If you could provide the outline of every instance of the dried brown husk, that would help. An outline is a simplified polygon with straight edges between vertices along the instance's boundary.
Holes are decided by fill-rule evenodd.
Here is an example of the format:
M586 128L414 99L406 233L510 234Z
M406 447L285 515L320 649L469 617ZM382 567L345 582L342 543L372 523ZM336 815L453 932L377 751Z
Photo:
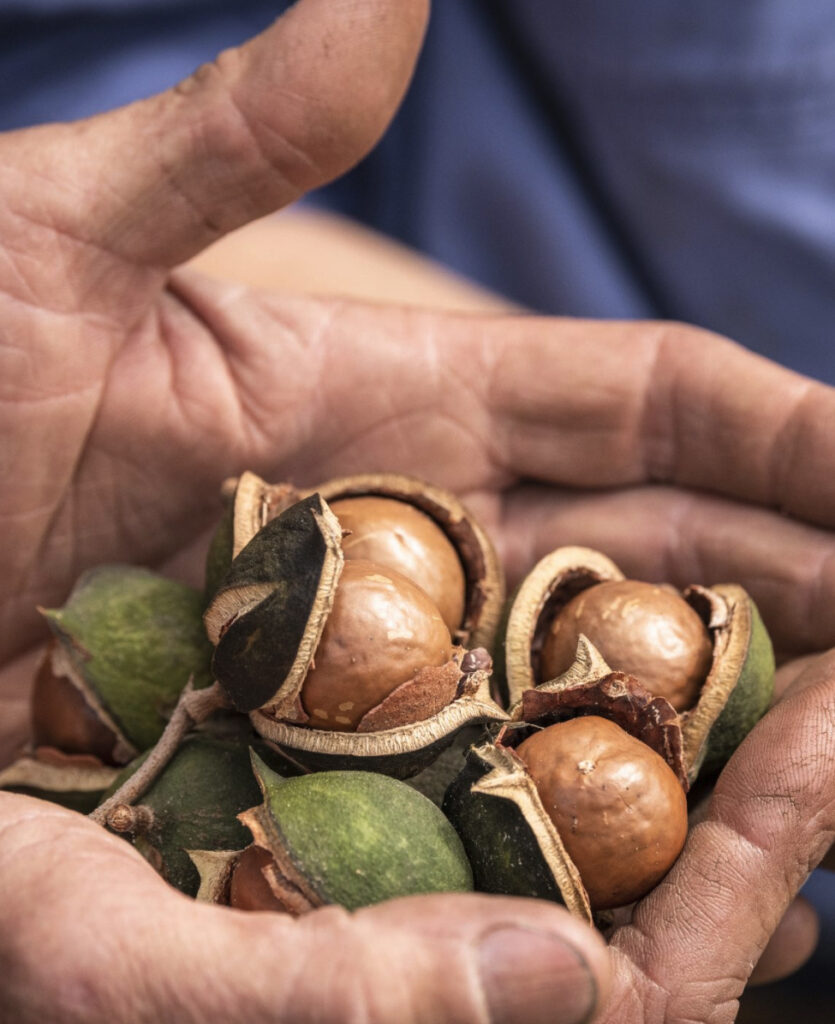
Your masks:
M212 668L237 710L248 712L261 708L281 718L298 716L299 693L330 611L343 562L340 524L319 495L312 495L288 508L260 529L235 559L204 615L207 632L216 649Z
M695 706L679 714L686 771L691 784L704 764L709 771L717 771L768 706L773 686L773 656L767 635L755 607L745 590L736 584L718 584L711 587L690 586L681 594L701 618L713 646L712 663ZM503 640L504 669L511 705L517 705L524 692L540 685L539 660L544 640L556 615L575 595L599 582L624 579L624 575L612 561L593 549L563 546L542 559L519 587L508 613Z

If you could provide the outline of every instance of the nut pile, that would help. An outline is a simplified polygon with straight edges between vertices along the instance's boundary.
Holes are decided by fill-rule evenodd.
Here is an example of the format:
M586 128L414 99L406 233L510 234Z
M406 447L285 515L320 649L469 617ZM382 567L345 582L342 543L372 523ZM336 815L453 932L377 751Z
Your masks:
M43 611L52 633L33 687L32 746L0 776L0 786L50 799L84 812L132 841L169 882L188 894L242 909L302 913L331 902L353 908L410 893L475 889L559 900L591 922L644 896L665 877L686 842L688 788L696 778L714 776L770 703L774 665L770 642L751 598L737 584L674 588L627 579L605 555L582 548L560 548L539 561L506 605L501 567L484 530L451 493L419 480L385 473L339 478L306 492L247 473L224 488L226 507L209 552L204 594L136 567L102 566L82 576L62 609Z

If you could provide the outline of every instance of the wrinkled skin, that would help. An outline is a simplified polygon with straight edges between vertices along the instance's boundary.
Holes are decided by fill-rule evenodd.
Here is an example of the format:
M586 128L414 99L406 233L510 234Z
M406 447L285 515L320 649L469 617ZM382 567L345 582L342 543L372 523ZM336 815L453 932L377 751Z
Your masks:
M219 480L244 468L302 483L356 470L395 469L421 474L459 491L494 532L513 577L558 542L589 544L607 551L631 577L686 583L736 580L751 588L784 656L784 698L749 737L719 781L712 803L668 878L603 945L600 938L550 904L476 896L420 898L348 914L332 907L298 921L193 904L166 887L129 846L80 817L28 798L0 793L0 1020L24 1024L181 1022L562 1022L581 1019L596 1000L599 1022L731 1022L738 997L771 935L764 974L783 974L805 957L814 939L814 919L793 896L832 840L835 816L835 657L812 658L834 643L835 395L701 331L670 324L602 324L528 318L459 316L251 292L176 267L224 232L282 205L356 160L382 132L408 80L426 14L423 0L303 0L275 28L167 94L92 121L15 133L0 140L0 480L0 648L4 738L11 751L24 732L24 703L35 649L44 636L33 606L61 602L78 572L95 562L122 560L165 566L196 579L200 536L215 514Z

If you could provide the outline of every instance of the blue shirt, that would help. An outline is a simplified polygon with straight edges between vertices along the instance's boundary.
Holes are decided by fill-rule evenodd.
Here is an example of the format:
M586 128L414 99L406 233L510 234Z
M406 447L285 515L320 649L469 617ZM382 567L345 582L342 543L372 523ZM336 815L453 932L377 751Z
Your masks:
M671 0L513 0L438 0L412 89L385 140L360 167L314 200L357 217L538 311L596 317L660 317L686 320L719 331L785 364L835 384L835 347L829 341L835 318L835 5L829 0L695 0L687 5ZM82 116L165 88L220 50L265 27L286 4L253 0L229 3L191 0L11 0L0 15L0 128Z

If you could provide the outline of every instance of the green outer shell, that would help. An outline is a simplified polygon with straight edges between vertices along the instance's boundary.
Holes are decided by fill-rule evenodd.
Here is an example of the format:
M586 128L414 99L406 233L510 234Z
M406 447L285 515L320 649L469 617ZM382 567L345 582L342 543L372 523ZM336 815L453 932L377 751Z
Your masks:
M136 843L147 857L146 846L152 846L162 857L162 874L171 885L190 896L196 895L200 882L198 873L186 850L240 850L250 844L249 832L237 819L236 815L260 802L259 787L253 773L248 745L234 741L222 741L203 736L194 735L187 738L166 767L138 802L153 809L155 820L153 832ZM105 796L115 791L145 760L147 753L132 762L118 778Z
M278 839L296 867L325 903L337 903L351 910L393 898L418 893L473 890L472 873L459 838L439 809L421 794L395 779L368 772L329 772L285 780L258 765L264 791L264 799Z
M737 747L768 709L773 698L775 667L775 659L771 641L754 601L748 598L751 615L751 629L747 652L740 671L738 680L725 706L710 731L706 754L699 771L700 776L709 776L719 772Z
M468 753L466 765L447 790L442 809L459 834L472 867L476 891L534 897L565 903L560 889L520 808L509 798L470 791L473 785L490 772L492 767L484 762L474 749Z
M211 649L202 621L202 597L198 590L137 567L110 565L83 573L63 609L45 611L45 616L82 677L127 738L140 751L153 745L163 730L166 718L192 673L197 688L210 684Z

